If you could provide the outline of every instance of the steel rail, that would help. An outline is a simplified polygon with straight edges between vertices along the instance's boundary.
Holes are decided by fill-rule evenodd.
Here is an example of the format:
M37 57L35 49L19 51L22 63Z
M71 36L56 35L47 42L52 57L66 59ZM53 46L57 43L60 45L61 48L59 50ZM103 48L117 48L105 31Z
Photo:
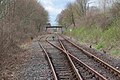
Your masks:
M91 68L83 62L76 57L71 54L68 52L67 52L61 48L55 45L47 40L46 41L55 47L60 50L64 53L69 55L80 63L84 65L85 67L91 71L96 75L102 79L103 80L109 80L107 79L99 73L93 69Z
M41 47L47 58L50 66L52 70L54 78L54 80L58 80L55 70L51 61L49 56L47 52L42 45L38 42L39 46Z
M73 69L74 69L75 74L76 74L78 79L81 80L83 80L81 76L78 71L78 70L75 66L71 58L70 58L69 54L65 53L67 56L71 64ZM58 40L62 48L66 51L66 50L59 39L58 37Z
M87 55L93 58L97 61L107 69L114 73L114 74L119 76L120 78L120 71L115 68L102 60L97 57L91 53L82 48L76 44L62 36L63 35L58 35L62 37L66 40L66 41L70 43L77 48L82 51Z
M83 64L86 68L87 66L88 70L91 70L89 71L94 72L95 71L94 75L95 74L97 74L97 77L98 75L101 79L108 80L103 76L99 75L99 73L97 71L94 70L83 62L74 56L69 52L68 53L71 57L71 58L75 59L78 63ZM62 48L66 51L67 51L63 44L59 38L59 36L57 34L58 40Z

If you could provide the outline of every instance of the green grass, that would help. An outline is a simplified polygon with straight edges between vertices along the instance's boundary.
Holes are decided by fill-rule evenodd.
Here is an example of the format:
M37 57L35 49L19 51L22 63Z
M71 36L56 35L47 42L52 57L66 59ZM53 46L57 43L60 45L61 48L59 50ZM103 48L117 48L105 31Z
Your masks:
M68 28L65 32L65 34L68 34L66 35L71 36L78 40L79 41L81 42L79 43L87 43L93 45L94 48L98 50L103 50L103 49L107 51L112 55L116 56L120 56L120 45L119 47L120 43L120 21L119 19L115 21L110 25L112 26L109 26L107 30L103 31L98 27L97 26L93 26L88 28L84 27L79 27L75 28L70 32Z
M114 49L113 49L110 51L112 56L119 58L120 58L120 50Z

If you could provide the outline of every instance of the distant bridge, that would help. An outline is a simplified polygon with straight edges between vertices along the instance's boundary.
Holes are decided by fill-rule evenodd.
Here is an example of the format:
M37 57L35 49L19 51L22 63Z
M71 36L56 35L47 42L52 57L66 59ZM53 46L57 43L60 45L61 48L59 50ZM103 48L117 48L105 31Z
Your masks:
M49 33L62 33L63 31L62 26L46 26L46 31Z

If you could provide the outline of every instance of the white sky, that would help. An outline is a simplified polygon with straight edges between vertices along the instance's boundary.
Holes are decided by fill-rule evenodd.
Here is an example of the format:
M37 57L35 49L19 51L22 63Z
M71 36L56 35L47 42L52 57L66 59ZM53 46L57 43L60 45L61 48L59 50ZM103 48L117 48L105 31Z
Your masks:
M57 24L55 20L56 20L57 15L66 7L67 3L76 1L74 0L37 0L41 2L41 3L49 13L49 18L50 22L52 25L56 25ZM94 2L97 0L92 0L90 2ZM95 3L91 3L93 4Z
M52 25L56 25L57 24L55 20L56 20L57 15L65 8L67 3L69 2L73 2L76 0L37 0L40 1L45 8L49 13L49 18L50 22Z

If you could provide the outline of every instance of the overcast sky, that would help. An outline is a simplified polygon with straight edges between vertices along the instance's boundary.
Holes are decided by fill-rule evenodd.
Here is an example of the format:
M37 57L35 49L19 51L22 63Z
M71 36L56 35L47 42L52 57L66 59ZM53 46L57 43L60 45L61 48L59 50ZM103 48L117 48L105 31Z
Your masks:
M56 25L56 21L55 20L57 15L65 8L67 3L69 2L73 2L76 0L39 0L47 11L49 12L49 19L52 25Z
M76 1L74 0L37 0L41 2L44 7L49 13L49 18L50 22L52 25L56 25L56 21L54 20L56 20L56 16L64 9L65 9L65 8L67 4L67 3ZM96 0L91 0L94 1Z

